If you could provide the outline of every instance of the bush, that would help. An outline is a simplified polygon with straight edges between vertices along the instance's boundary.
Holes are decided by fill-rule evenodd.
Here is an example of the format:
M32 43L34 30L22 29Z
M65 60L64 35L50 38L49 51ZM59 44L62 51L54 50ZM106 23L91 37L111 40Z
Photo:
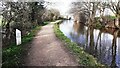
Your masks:
M35 27L35 28L30 31L32 32L30 32L25 36L22 37L22 44L21 45L17 45L14 43L13 43L9 46L8 47L3 49L2 52L3 57L2 58L3 62L2 60L2 65L3 67L14 66L19 66L20 64L20 58L22 54L24 51L23 45L24 45L32 40L38 30L40 30L41 26L39 26Z

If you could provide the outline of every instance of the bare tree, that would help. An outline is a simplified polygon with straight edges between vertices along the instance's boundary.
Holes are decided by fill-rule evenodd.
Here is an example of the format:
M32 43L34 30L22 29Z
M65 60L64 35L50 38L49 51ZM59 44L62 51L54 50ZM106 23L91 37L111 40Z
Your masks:
M99 2L85 2L85 6L89 12L89 17L88 21L89 25L93 25L96 13L97 9L98 11L98 5L101 3Z
M120 1L116 2L110 2L108 5L111 10L115 15L116 16L116 20L115 24L119 29L120 27Z
M105 9L109 7L107 7L107 2L100 2L99 6L98 4L98 9L100 12L100 17L103 18Z
M88 19L88 23L89 25L93 25L94 20L96 13L97 9L98 11L98 4L99 6L100 2L77 2L75 3L76 2L72 3L75 4L73 5L77 7L73 8L74 10L70 12L72 12L76 13L80 12L84 13Z
M48 9L50 10L46 9L45 12L42 17L44 20L49 20L47 21L51 20L55 20L59 18L60 16L60 12L56 9Z

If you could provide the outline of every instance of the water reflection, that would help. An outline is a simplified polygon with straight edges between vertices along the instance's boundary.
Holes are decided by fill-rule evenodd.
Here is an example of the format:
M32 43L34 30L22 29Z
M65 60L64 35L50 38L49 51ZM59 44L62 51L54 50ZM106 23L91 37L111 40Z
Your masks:
M116 42L119 31L120 30L116 30L113 34L112 47L112 57L111 66L117 66L116 63L116 49L117 47Z
M74 31L78 33L79 34L84 34L84 29L85 31L84 26L85 25L75 22L74 21L73 28L74 26Z
M70 21L64 21L60 26L60 30L69 38L73 41L75 42L85 49L85 51L91 54L97 58L98 58L98 62L99 61L102 63L106 64L110 66L119 66L120 68L120 43L119 45L120 39L120 30L110 29L104 29L104 28L100 30L96 29L95 29L92 27L87 27L82 24L76 22ZM71 27L67 28L67 26L68 25ZM62 24L66 23L65 24L65 25Z

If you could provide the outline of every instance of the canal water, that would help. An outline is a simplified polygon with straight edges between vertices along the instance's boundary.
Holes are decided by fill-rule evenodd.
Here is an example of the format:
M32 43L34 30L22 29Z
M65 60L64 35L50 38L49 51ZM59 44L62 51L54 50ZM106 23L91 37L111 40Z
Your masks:
M116 66L120 67L120 30L111 29L109 28L110 29L105 28L107 29L104 28L100 30L99 29L95 29L92 27L87 27L82 24L74 22L73 20L64 20L66 21L62 21L64 22L60 24L60 29L64 34L66 36L72 40L70 41L76 42L81 48L82 46L84 50L88 53L92 55L97 58L98 61L104 64L106 64L110 66Z

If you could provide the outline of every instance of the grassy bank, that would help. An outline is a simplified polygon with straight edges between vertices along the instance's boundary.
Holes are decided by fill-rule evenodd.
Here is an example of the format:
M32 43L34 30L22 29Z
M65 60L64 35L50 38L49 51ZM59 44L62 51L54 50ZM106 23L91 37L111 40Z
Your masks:
M69 39L65 36L64 35L60 30L59 27L59 23L56 23L54 26L54 31L57 37L64 42L65 42L67 48L75 54L79 59L79 64L82 66L96 66L94 67L99 66L103 66L103 65L97 62L95 58L91 55L87 54L89 53L84 52L83 48L81 48L75 43L70 41L72 40Z
M30 34L26 34L28 35L22 37L22 44L17 46L17 45L13 43L14 44L9 45L8 47L3 49L2 52L2 67L14 66L18 66L20 63L20 58L22 54L24 51L24 50L23 46L27 43L31 41L38 31L39 30L41 29L41 26L38 26L34 28L28 33ZM3 42L3 44L4 44L4 43Z
M97 29L105 28L105 25L103 25L99 22L100 18L101 17L95 17L95 23L93 25L94 28ZM107 21L105 22L111 21L115 21L113 20L117 18L115 16L111 16L109 15L107 16L103 16L104 20L104 22Z

